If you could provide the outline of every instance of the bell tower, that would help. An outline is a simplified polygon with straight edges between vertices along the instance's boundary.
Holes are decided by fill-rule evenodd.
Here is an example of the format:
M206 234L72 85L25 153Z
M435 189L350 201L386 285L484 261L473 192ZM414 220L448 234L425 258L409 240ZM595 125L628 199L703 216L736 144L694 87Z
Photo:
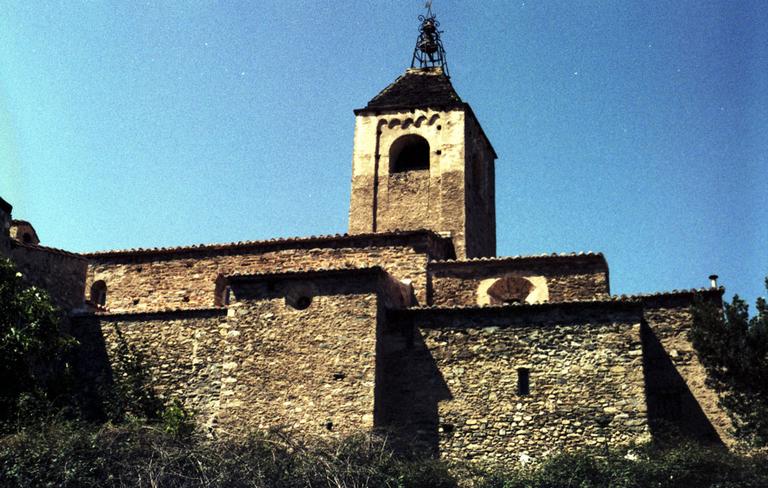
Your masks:
M451 84L437 20L429 7L426 15L420 16L421 26L410 68L371 100L364 108L356 110L349 233L362 233L425 229L450 235L458 258L496 256L494 170L496 154L469 105L461 100Z

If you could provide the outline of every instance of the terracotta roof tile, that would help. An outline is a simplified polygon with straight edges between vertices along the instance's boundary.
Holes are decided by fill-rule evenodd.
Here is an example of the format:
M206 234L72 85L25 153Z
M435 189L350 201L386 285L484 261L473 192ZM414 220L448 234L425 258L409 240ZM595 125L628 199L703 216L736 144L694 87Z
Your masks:
M554 253L549 254L545 253L534 255L522 255L495 257L485 257L464 259L448 260L439 260L431 261L430 264L439 265L446 265L472 263L500 263L516 261L531 260L553 259L586 257L591 258L605 259L603 254L599 252L588 251L586 252Z
M242 241L227 243L200 244L184 246L147 248L137 248L118 250L110 250L82 253L85 258L103 258L117 256L163 254L169 254L213 250L226 250L259 247L266 247L276 245L307 244L316 243L321 244L337 241L354 241L370 239L384 239L394 237L402 237L425 236L442 241L450 241L450 239L441 236L430 230L418 230L402 231L397 230L390 232L359 234L339 234L303 237L275 238L264 240Z

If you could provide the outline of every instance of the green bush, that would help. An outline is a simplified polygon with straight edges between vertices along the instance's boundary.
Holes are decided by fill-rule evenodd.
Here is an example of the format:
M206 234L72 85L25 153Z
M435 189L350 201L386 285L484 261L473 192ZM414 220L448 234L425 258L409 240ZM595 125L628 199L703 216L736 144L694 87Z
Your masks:
M400 458L383 439L372 435L357 435L334 441L303 442L278 432L253 434L238 438L208 438L195 431L182 437L165 430L163 424L132 423L101 426L62 421L44 424L0 438L0 486L7 487L206 487L263 487L276 488L321 487L453 488L459 486L472 486L476 488L688 488L763 488L768 486L768 455L744 457L720 449L690 444L663 450L652 447L639 448L627 456L627 451L597 452L586 451L553 456L537 466L515 467L491 472L431 459Z
M155 426L141 423L97 426L73 422L61 422L26 430L0 438L0 487L50 486L63 487L257 487L282 488L305 487L338 487L447 488L457 486L445 464L434 460L408 461L398 458L383 439L369 435L352 436L338 441L324 441L311 444L303 443L279 433L255 433L245 438L231 439L208 439L198 433L191 433L183 438L166 431L162 424Z
M733 423L735 437L747 445L768 448L768 304L762 296L756 300L756 314L750 318L748 304L735 295L731 303L724 302L722 309L712 303L700 302L693 307L694 321L690 334L690 338L708 374L708 384L718 392L721 406L725 407ZM764 283L768 292L768 277Z
M701 446L694 444L685 444L673 448L661 449L651 446L632 451L614 451L606 455L588 451L557 455L546 460L538 467L520 468L478 475L477 488L597 488L601 487L620 488L728 488L732 487L755 488L768 486L768 457L764 455L749 457L731 453L722 448Z
M61 315L44 290L26 284L22 276L8 259L0 258L0 432L8 432L26 423L48 415L50 411L67 408L72 381L70 368L66 355L76 345L76 341L61 329Z

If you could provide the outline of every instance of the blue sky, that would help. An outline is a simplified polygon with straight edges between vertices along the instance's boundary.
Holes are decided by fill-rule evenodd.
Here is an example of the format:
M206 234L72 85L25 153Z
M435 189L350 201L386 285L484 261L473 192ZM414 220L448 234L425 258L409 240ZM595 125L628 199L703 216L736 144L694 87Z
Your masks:
M354 118L352 113L409 67L423 1L269 1L231 2L10 1L0 3L0 195L14 205L14 216L32 221L45 244L76 251L178 245L346 232ZM455 88L471 104L497 152L498 255L512 255L595 250L604 252L611 268L612 291L619 294L706 286L709 273L719 274L729 296L736 292L754 302L768 267L768 1L482 1L434 0Z

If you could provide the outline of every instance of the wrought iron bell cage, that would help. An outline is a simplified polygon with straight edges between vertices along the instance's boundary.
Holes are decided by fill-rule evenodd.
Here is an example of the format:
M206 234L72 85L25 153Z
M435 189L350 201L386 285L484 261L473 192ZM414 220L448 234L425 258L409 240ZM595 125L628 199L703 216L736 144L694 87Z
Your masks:
M438 30L440 25L431 9L431 1L427 8L428 10L426 15L420 15L418 18L421 23L419 36L418 36L412 59L411 68L422 68L441 67L446 75L448 75L448 68L444 49L440 35L443 31Z

